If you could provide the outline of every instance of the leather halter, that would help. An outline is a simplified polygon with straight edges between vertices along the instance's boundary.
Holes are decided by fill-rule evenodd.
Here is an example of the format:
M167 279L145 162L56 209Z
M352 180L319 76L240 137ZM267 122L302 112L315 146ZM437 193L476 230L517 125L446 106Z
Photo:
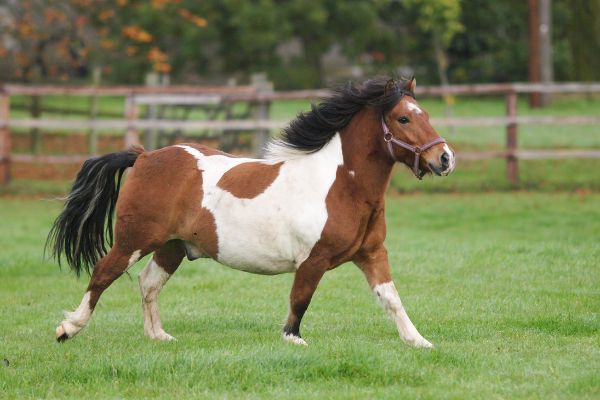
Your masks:
M417 178L421 180L423 175L419 174L419 162L422 153L437 144L443 143L447 143L445 139L441 137L439 137L421 146L414 146L407 143L394 137L386 123L382 115L381 122L384 134L383 136L384 140L387 144L387 147L391 157L395 161L401 161L395 156L392 144L397 145L415 154L415 157L412 171Z

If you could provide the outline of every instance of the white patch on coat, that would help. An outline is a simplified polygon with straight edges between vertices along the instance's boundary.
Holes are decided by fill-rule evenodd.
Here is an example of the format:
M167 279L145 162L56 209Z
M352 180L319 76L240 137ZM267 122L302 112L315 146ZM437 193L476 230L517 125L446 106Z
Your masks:
M349 170L349 174L353 179L355 176L355 171L351 170L350 172Z
M201 205L214 215L218 240L217 260L230 267L254 273L273 274L295 271L298 267L309 255L313 247L320 238L328 217L326 202L326 197L335 179L338 166L343 164L341 139L338 132L320 151L284 161L279 170L279 174L264 192L251 199L238 198L217 186L219 179L233 167L246 162L258 162L270 165L275 164L277 160L260 160L228 157L223 155L214 155L206 156L194 148L183 145L178 145L197 160L197 168L202 171L203 196Z
M141 250L135 250L130 257L128 261L128 264L127 269L128 269L136 263L139 259L141 254Z
M65 312L65 320L63 320L56 330L56 336L59 337L66 333L69 338L75 335L88 324L89 320L90 320L92 311L89 304L91 294L89 290L84 295L80 304L76 310L72 312Z
M174 340L174 337L164 331L161 323L158 302L158 297L163 287L170 277L170 274L157 264L153 258L152 258L144 269L140 273L138 277L142 299L142 304L144 320L144 330L146 335L151 338L162 340Z
M419 114L423 113L422 109L415 103L410 100L407 100L406 105L407 109L411 111L413 111L417 114Z
M412 346L429 348L434 347L430 342L423 338L409 318L403 306L397 291L393 282L388 282L377 285L373 287L373 291L378 301L388 314L395 322L399 333L403 341Z
M308 346L308 345L304 339L295 335L287 333L283 333L283 340L288 343L292 343L292 344Z

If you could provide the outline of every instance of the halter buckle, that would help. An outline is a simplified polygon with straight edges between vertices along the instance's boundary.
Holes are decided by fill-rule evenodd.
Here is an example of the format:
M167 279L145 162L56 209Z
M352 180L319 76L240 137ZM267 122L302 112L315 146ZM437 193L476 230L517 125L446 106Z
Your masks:
M387 132L385 133L384 134L384 141L387 142L391 142L393 137L394 136L390 133L392 132Z
M422 151L420 147L419 146L415 146L414 148L414 152L416 155L420 155Z

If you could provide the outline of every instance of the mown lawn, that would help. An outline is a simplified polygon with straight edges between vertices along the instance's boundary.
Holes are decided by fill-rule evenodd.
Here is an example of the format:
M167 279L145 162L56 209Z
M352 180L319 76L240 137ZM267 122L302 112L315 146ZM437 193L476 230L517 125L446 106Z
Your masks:
M160 300L165 329L179 339L174 343L158 343L144 338L136 277L143 261L104 294L89 327L71 341L60 345L54 341L54 330L63 309L73 309L81 299L87 279L76 280L74 275L41 258L45 236L60 207L56 201L0 198L0 359L0 398L260 398L531 398L599 398L600 390L600 194L489 193L485 194L425 194L388 198L388 245L397 285L409 314L423 335L437 345L433 351L413 349L402 344L393 325L375 303L363 277L353 265L345 265L325 275L303 323L303 334L310 347L297 347L283 343L280 337L292 276L261 277L230 270L208 261L185 263L167 285Z

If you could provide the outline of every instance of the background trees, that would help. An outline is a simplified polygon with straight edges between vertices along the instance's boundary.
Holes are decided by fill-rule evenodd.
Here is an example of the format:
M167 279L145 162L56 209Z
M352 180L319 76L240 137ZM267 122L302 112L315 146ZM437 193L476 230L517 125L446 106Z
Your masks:
M376 0L369 2L354 2L338 0L253 0L143 0L6 0L0 8L0 80L23 81L51 81L89 79L92 68L102 68L103 80L118 83L141 83L147 71L168 74L174 82L223 82L232 77L243 83L252 72L266 72L279 88L315 87L327 84L330 79L384 73L417 73L422 83L436 83L447 78L452 83L527 80L527 2L512 0L493 2L481 0ZM600 80L600 24L600 1L553 0L554 66L557 80Z

